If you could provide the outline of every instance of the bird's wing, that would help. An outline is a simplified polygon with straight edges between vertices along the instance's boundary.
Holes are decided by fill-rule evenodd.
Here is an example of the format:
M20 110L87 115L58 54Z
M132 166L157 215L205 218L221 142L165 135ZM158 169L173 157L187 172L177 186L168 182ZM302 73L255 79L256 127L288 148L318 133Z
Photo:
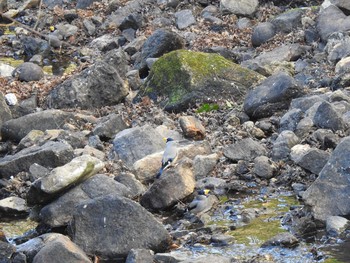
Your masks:
M177 157L178 152L176 144L177 143L173 141L166 143L166 147L163 154L162 163L163 167L169 164L174 161Z

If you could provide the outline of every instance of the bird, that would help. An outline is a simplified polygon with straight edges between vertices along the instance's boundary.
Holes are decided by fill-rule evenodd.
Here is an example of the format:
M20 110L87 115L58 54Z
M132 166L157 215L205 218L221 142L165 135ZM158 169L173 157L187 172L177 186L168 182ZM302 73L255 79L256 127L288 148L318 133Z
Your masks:
M162 164L160 169L156 176L157 179L162 175L163 171L173 165L176 161L178 157L178 151L176 143L172 138L164 138L165 142L166 140L166 146L163 155L162 160Z
M214 204L218 202L217 196L213 195L209 195L210 191L209 189L205 189L203 190L199 190L197 195L194 199L188 206L187 208L189 212L198 216L210 210Z

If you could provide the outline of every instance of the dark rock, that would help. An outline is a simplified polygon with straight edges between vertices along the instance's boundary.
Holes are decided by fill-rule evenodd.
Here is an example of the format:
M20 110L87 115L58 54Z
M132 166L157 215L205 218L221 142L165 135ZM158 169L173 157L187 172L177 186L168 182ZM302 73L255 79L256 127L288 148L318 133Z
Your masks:
M322 102L318 107L314 117L313 121L316 126L320 128L330 129L334 131L340 130L344 130L347 126L346 124L338 113L330 103L326 102Z
M276 17L271 21L274 26L275 26L277 31L280 31L284 33L289 33L294 29L300 26L301 26L301 18L303 13L303 9L295 9L291 10L288 10L288 11L281 14Z
M23 218L27 216L29 211L29 209L26 204L26 202L24 199L17 197L14 196L3 199L0 200L0 216L1 220L7 220L17 218Z
M289 248L293 248L297 246L299 243L298 239L293 235L288 232L284 233L281 233L268 240L261 245L261 247L277 246Z
M9 263L11 262L10 259L12 255L16 252L16 247L7 242L1 241L0 242L0 262Z
M347 197L350 190L350 183L349 177L350 173L348 167L350 167L349 159L350 137L346 137L340 142L331 155L327 163L322 170L319 176L309 188L303 193L303 198L308 205L312 206L313 215L317 219L325 221L328 216L339 215L348 215L350 212L350 205L347 201Z
M42 222L52 227L58 227L67 225L72 219L74 210L76 206L85 201L110 194L114 194L127 197L131 196L130 190L125 186L117 182L112 178L102 174L97 175L93 176L81 184L72 189L60 197L58 199L42 208L40 212L40 218Z
M311 148L304 153L300 155L294 156L294 154L292 154L292 160L296 162L299 166L317 175L320 173L324 166L327 162L330 156L330 154L329 153L315 148Z
M338 144L340 140L339 136L335 134L330 130L322 129L318 129L313 133L313 137L321 144L321 149L326 150L329 148L334 149Z
M240 160L253 161L256 157L267 154L267 152L264 146L250 138L246 138L246 139L239 140L239 141L224 148L224 155L231 160L236 162Z
M154 261L154 252L150 250L146 249L131 249L127 256L126 261L125 263L153 263Z
M138 52L140 51L146 40L145 36L140 36L134 39L129 43L123 47L123 49L127 54L131 56L140 54L136 52Z
M192 170L192 162L188 159L184 159L176 165L176 167L165 170L162 175L160 180L157 180L150 188L142 197L140 201L141 205L148 209L153 210L163 210L175 205L178 201L183 199L188 196L194 191L195 183L195 179Z
M203 140L205 136L205 128L197 118L193 116L181 116L179 119L179 123L181 128L183 132L185 137L190 138L196 140Z
M319 103L326 101L327 100L323 97L319 95L310 95L312 96L307 96L293 99L290 106L291 109L299 109L303 112L305 112L310 108L316 104Z
M25 62L19 66L14 70L12 74L13 76L18 78L19 80L28 82L31 81L37 81L43 78L44 77L44 73L41 67L31 62Z
M135 69L139 69L141 71L145 69L146 65L146 58L157 58L173 50L180 49L184 48L184 40L180 36L173 32L163 29L158 29L147 39L142 48L140 59L135 63Z
M56 263L60 262L81 263L91 263L91 261L84 251L75 244L66 236L61 235L49 242L36 254L33 260L33 263L45 263L49 262Z
M124 185L130 190L132 198L133 197L139 196L141 195L146 191L145 187L141 182L137 180L133 174L129 173L121 173L121 174L116 176L114 179L115 180L120 183Z
M150 249L156 252L164 252L168 247L170 243L170 237L166 229L151 214L137 203L131 200L115 195L111 195L94 199L76 207L71 224L71 228L72 232L71 236L74 243L81 247L86 253L91 254L99 255L100 259L117 261L126 258L130 250L139 248Z
M248 93L245 99L244 104L244 110L250 117L255 119L259 118L268 117L281 110L288 109L290 103L293 98L300 97L303 93L302 87L300 87L292 77L283 72L278 73L268 78L264 81L258 86Z
M40 54L44 56L45 58L49 53L51 48L50 47L49 43L45 40L43 40L39 38L29 37L26 36L21 38L21 41L23 45L23 49L24 55L28 58L30 58L37 54ZM54 0L52 1L56 1L58 0Z
M131 28L135 30L139 29L142 25L143 21L143 18L141 14L135 13L133 13L124 18L124 19L119 26L119 29L123 31L123 30Z
M175 13L174 15L176 19L176 25L180 30L188 27L195 24L196 22L196 20L192 13L192 11L188 9L184 9L186 10L182 10Z
M270 22L263 22L265 23L260 23L255 27L253 31L251 40L254 47L260 46L262 44L266 42L273 37L276 33L276 29L274 25Z
M304 116L302 110L294 108L290 110L281 118L279 128L279 132L285 131L286 130L295 131L299 122Z
M128 128L128 126L123 119L121 115L118 115L114 113L111 114L101 119L100 120L100 121L91 132L95 135L98 135L101 140L105 140L107 141L115 137L116 134L121 131L127 128Z
M74 114L69 112L65 112L60 110L47 110L30 114L29 114L19 118L10 120L4 123L1 129L1 132L3 140L12 140L18 142L26 136L29 132L33 130L37 130L44 131L54 129L61 129L68 123L81 123L81 118Z
M93 4L93 2L97 1L99 0L77 0L76 8L79 9L85 9Z
M293 224L293 231L294 231L296 236L300 237L307 240L312 240L316 234L317 232L317 226L315 222L309 218L307 217L303 217L295 220Z
M294 132L287 130L281 132L273 144L273 147L271 155L272 159L275 161L281 160L288 159L290 154L291 148L298 143L300 139L294 134Z
M154 130L151 126L145 124L145 126L126 129L116 135L113 141L113 149L121 160L123 160L127 165L131 167L137 161L150 154L164 150L165 144L161 137L159 133Z
M71 146L65 143L61 142L54 142L50 141L41 146L33 146L25 149L19 152L14 155L8 155L0 160L0 178L9 178L10 176L14 176L18 173L24 171L28 171L30 166L34 163L37 163L45 167L55 167L66 164L68 162L73 158L73 150Z

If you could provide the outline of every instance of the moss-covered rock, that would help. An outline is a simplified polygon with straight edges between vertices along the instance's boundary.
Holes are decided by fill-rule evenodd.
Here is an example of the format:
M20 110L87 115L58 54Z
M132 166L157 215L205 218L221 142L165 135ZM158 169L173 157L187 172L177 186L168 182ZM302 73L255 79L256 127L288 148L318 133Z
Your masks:
M197 102L213 102L223 100L232 100L241 103L249 88L253 85L258 83L266 77L255 72L242 67L232 62L217 54L209 53L195 52L183 50L176 50L165 55L155 62L145 83L140 92L140 96L148 96L152 99L159 102L167 111L181 111L186 109L191 105Z

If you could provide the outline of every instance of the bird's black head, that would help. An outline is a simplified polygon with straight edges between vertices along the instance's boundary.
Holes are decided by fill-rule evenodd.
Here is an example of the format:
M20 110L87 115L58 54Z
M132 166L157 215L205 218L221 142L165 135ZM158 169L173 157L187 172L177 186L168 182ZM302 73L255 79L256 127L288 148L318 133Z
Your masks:
M168 138L167 137L166 142L174 141L172 138Z
M209 194L210 190L208 189L206 189L202 190L204 189L198 191L198 195L203 195L207 196Z

